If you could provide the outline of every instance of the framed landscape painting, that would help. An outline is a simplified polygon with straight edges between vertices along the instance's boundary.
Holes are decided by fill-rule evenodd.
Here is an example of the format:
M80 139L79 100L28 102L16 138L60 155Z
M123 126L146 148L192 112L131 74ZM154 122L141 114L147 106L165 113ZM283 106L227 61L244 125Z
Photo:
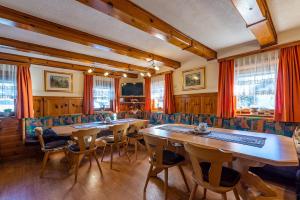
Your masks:
M189 90L204 89L205 87L206 80L205 73L205 67L200 67L202 68L199 68L188 70L182 72L183 76L183 90Z
M56 72L50 71L44 71L45 90L45 91L62 92L72 92L73 90L73 74L71 73Z

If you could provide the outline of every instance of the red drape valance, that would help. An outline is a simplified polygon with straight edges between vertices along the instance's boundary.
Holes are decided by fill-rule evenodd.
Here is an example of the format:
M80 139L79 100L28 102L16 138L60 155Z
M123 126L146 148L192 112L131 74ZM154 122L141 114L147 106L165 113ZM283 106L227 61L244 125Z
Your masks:
M227 60L219 63L219 71L218 92L218 99L217 116L220 117L225 118L229 118L234 117L235 113L234 92L234 60Z
M18 119L27 118L33 118L34 116L33 104L32 87L31 75L30 74L29 64L20 64L22 65L18 65L17 72L17 105L16 114Z
M93 75L91 75L85 74L84 79L84 87L83 104L83 113L86 114L93 114L94 112L94 107L93 90Z
M144 110L147 111L149 111L150 113L151 109L151 78L145 78L145 106Z
M280 52L279 65L278 69L277 86L275 102L275 120L279 121L292 122L300 122L300 45L297 46L289 47L281 49Z
M116 78L114 79L115 93L115 98L113 106L113 111L115 112L119 112L120 110L120 78Z
M168 73L166 74L165 75L165 86L164 103L164 113L169 114L171 114L175 112L174 100L173 87L172 73Z

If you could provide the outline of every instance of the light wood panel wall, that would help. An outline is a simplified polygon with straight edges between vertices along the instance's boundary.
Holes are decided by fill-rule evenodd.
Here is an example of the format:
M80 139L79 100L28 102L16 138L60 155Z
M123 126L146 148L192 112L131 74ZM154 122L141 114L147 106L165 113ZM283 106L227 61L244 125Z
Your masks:
M217 110L217 93L201 93L197 94L193 94L175 95L175 102L176 112L189 113L197 114L201 113L202 114L216 114Z
M82 113L83 99L82 97L56 97L40 96L36 96L33 98L34 103L33 108L34 106L34 111L35 117L50 116L55 116L71 114L80 114Z

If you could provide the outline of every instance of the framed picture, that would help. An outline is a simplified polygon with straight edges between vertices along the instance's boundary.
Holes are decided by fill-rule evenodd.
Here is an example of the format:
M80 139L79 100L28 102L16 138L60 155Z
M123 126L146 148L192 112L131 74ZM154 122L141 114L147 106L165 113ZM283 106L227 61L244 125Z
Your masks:
M182 72L183 76L183 90L189 90L204 89L205 87L206 80L205 73L205 67L200 67L202 68L199 68L188 70Z
M70 92L70 94L73 90L73 74L71 73L56 72L50 71L44 71L44 77L45 87L45 91L62 92Z

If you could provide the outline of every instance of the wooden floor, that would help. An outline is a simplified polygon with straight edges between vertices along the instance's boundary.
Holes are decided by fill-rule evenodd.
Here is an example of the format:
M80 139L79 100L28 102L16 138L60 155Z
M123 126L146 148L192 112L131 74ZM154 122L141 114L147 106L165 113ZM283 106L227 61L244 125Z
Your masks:
M143 196L143 189L146 176L149 165L145 152L139 152L138 161L133 161L129 163L125 156L119 157L115 153L115 161L113 166L114 170L109 170L108 154L102 163L103 176L102 178L94 160L90 168L88 160L84 160L79 170L78 182L74 185L74 175L67 172L66 165L63 158L63 154L51 156L43 179L39 178L39 172L42 158L31 158L0 163L0 200L7 200L36 200L84 199L87 200L91 199L120 200L140 200L144 199L151 200L156 200L163 199L163 174L159 174L158 178L151 178L147 190L146 196ZM190 198L187 192L182 179L177 168L169 170L169 200L184 200ZM277 190L280 199L295 199L295 193L285 188L273 185ZM220 195L212 192L208 190L207 197L208 200L222 199ZM192 186L191 179L191 171L189 166L185 166L184 168L190 187ZM199 200L202 196L202 188L199 187L196 199ZM227 194L228 199L234 199L234 194L231 192Z

